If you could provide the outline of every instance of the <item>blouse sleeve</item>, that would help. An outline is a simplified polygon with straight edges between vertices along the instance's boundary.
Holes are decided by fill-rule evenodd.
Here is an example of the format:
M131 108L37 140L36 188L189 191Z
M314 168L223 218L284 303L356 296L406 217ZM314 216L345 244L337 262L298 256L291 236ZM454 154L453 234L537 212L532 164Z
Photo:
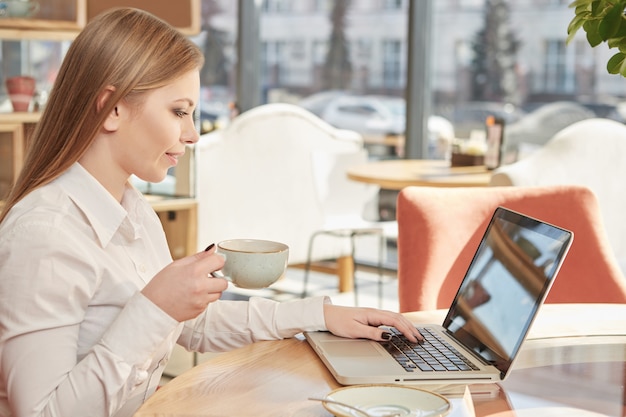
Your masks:
M329 297L315 297L283 302L279 302L259 297L253 297L248 301L218 301L210 304L205 313L194 320L186 322L178 343L190 350L201 352L216 351L224 351L240 347L250 343L262 340L273 340L291 337L304 331L327 330L324 318L323 305L330 302Z

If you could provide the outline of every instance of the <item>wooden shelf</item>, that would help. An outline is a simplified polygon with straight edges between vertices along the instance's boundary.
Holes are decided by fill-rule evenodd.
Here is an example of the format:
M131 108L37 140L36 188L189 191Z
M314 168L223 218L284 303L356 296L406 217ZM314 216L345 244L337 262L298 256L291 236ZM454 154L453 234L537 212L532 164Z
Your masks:
M39 118L39 113L20 113L14 113L0 114L0 162L0 193L0 197L13 185L22 167L25 154L31 134Z
M32 17L26 18L21 18L7 17L0 19L0 38L11 40L70 40L74 39L81 29L85 26L87 19L87 5L86 0L50 0L40 3L39 11Z
M133 7L147 11L163 19L183 33L187 35L195 35L200 32L201 8L200 0L187 0L165 1L143 0L87 0L87 22L91 19L109 8L122 6L129 7Z
M37 112L12 112L10 113L0 113L0 123L38 123L41 114Z
M123 6L135 7L148 11L165 20L186 35L194 35L200 32L201 5L199 0L178 0L174 2L156 2L152 0L54 0L46 3L57 3L57 8L48 5L47 9L42 8L33 18L0 18L0 39L13 40L73 40L88 21L109 8ZM60 9L66 10L65 16L54 15Z
M3 18L0 22L0 26L4 30L9 30L11 29L25 31L79 31L84 25L77 22L63 21L42 19L24 18Z
M12 186L19 173L22 168L25 149L25 142L23 124L19 123L0 123L0 158L3 162L0 165L0 197L4 196Z
M35 30L23 28L24 29L14 28L0 27L0 38L7 40L47 40L56 41L73 40L78 34L80 30Z

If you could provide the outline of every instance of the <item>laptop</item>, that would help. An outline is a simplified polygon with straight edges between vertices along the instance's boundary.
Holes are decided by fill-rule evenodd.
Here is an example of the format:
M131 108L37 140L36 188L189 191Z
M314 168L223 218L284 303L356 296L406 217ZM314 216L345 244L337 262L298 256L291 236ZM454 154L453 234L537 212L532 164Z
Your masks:
M418 383L434 384L498 382L506 378L533 322L560 268L573 240L573 232L498 206L490 221L442 325L418 325L421 334L432 341L413 345L394 329L389 330L397 333L387 342L337 337L328 332L304 332L306 339L338 382L344 385L384 383Z

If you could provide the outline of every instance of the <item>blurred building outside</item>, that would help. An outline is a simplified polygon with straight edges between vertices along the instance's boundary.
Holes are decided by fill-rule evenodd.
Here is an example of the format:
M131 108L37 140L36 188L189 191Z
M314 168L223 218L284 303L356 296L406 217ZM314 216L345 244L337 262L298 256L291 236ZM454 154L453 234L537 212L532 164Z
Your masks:
M454 125L456 137L468 138L472 130L483 129L485 115L496 113L512 124L542 105L556 101L571 101L583 104L600 116L623 120L621 103L626 93L626 82L618 76L608 74L604 66L610 55L604 46L592 49L582 35L566 46L567 27L574 14L567 1L523 0L433 0L431 91L432 114L447 119ZM329 62L331 53L336 54L334 44L342 41L349 56L339 66L349 73L343 79L343 90L353 95L404 97L407 81L407 28L408 0L353 0L349 1L283 0L264 0L260 10L260 71L263 102L285 101L295 103L321 92L328 92ZM225 73L229 74L227 88L234 92L236 83L234 67L237 63L237 2L226 0L203 0L204 7L212 12L205 17L210 33L220 37L223 48ZM510 71L494 75L502 78L500 85L510 85L508 95L494 93L489 79L476 86L482 74L476 74L480 59L510 61ZM508 40L509 52L490 53ZM225 87L204 85L206 92ZM207 31L198 37L199 42L207 42ZM338 3L342 3L341 16L337 17ZM485 94L477 100L477 91Z
M624 121L623 101L626 94L626 84L622 77L608 74L605 67L610 54L605 44L592 49L581 32L571 44L566 44L567 27L574 14L567 0L432 0L432 21L429 64L432 96L421 98L429 101L432 115L444 117L454 125L456 137L467 138L472 130L482 128L484 113L497 111L514 122L522 115L553 101L571 101L582 104L599 116ZM405 98L407 82L409 0L264 0L259 7L259 69L262 102L282 101L296 103L308 96L325 91L340 89L355 95L372 95ZM223 126L238 111L232 106L237 94L238 37L239 0L202 0L202 32L192 38L205 51L206 63L202 70L201 125L204 131ZM14 73L29 73L37 79L38 98L42 106L70 41L0 40L0 77L4 79ZM10 105L5 89L0 85L0 111L11 112ZM11 59L19 52L21 59Z
M486 117L492 114L505 120L505 147L508 135L516 157L539 146L556 130L583 117L600 116L625 122L626 82L622 77L606 73L606 63L611 54L604 44L592 49L580 32L571 44L566 44L567 27L574 15L568 0L429 0L433 6L428 67L430 71L430 96L416 98L428 102L428 158L446 158L448 144L456 138L470 138L483 131ZM320 104L339 94L360 100L360 104L335 108L334 113L320 107L310 109L331 124L359 131L368 142L371 158L400 158L404 156L403 130L406 123L409 43L409 0L263 0L258 9L259 33L257 38L259 53L258 70L262 102L310 103L312 97L326 97ZM202 0L202 32L192 38L204 51L206 62L201 71L201 98L196 116L202 133L225 127L240 111L237 101L239 54L238 33L239 5L256 5L250 0ZM0 40L0 79L19 72L33 75L37 80L37 97L42 107L70 41ZM2 83L0 87L0 112L11 112L11 105ZM347 111L358 112L351 125ZM386 111L373 102L391 104ZM380 115L393 113L399 105L399 113L386 118ZM571 109L573 104L590 112ZM387 197L393 203L394 193Z

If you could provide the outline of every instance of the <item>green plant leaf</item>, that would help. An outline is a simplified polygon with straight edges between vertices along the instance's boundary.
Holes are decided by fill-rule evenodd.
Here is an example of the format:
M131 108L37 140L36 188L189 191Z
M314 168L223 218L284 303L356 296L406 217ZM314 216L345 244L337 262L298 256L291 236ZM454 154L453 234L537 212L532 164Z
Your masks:
M607 41L607 45L611 48L617 48L622 52L626 52L626 35L622 35L619 37L615 37Z
M575 16L569 24L567 29L567 33L569 34L574 33L579 30L582 26L584 22L584 20L579 16Z
M575 9L575 15L585 19L592 18L594 17L591 13L591 8L588 4L583 6L577 7Z
M619 74L626 77L626 54L622 53L623 52L618 52L610 58L607 64L607 71L611 74Z
M590 45L594 47L600 44L604 41L598 31L599 22L595 20L589 20L583 23L583 28L586 33L587 40Z
M592 15L602 17L606 14L606 9L611 6L613 2L610 2L606 0L592 0L590 6Z
M570 8L588 7L594 0L576 0L571 3L567 6Z
M568 5L574 9L574 16L568 25L566 43L570 42L581 28L585 31L587 42L594 48L605 41L610 49L616 48L620 51L612 56L607 63L607 71L611 74L619 74L626 78L626 0L575 0Z
M607 7L607 13L601 21L598 27L598 31L602 39L605 41L615 36L615 34L619 31L622 20L622 16L624 11L624 7L619 3Z

